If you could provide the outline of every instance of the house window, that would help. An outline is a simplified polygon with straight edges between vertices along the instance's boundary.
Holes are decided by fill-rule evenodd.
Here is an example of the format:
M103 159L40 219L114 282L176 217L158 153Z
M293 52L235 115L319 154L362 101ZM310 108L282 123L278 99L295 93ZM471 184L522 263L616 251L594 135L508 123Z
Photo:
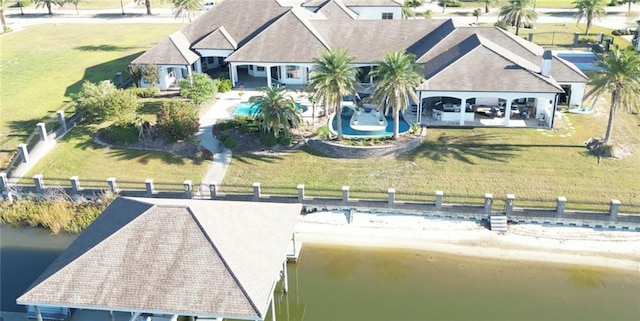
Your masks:
M393 13L391 12L383 12L382 15L382 20L393 20Z
M257 71L259 72L263 72L265 71L265 67L261 66L257 66Z
M168 76L168 78L175 78L174 70L173 69L169 69Z
M214 57L207 57L207 61L205 61L209 64L213 64L215 63L214 59L216 58Z
M288 65L286 67L286 77L290 79L300 79L300 66Z

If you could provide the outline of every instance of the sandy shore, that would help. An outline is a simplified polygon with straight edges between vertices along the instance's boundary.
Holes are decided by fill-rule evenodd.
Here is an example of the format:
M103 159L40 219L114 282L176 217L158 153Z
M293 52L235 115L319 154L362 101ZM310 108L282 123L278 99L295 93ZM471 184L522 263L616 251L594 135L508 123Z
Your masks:
M369 247L404 248L417 249L461 255L512 260L521 260L584 265L629 270L640 272L640 232L605 230L596 230L588 228L532 225L528 224L510 225L508 233L503 234L488 230L472 221L461 221L427 218L419 216L355 213L350 225L344 212L321 212L303 215L296 226L296 238L307 243L362 246Z

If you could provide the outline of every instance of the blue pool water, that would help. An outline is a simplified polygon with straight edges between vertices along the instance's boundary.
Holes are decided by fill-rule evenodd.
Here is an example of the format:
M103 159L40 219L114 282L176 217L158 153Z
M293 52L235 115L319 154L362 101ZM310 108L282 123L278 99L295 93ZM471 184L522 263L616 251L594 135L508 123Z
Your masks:
M247 102L240 102L236 107L236 108L233 113L233 116L250 116L254 114L257 109L257 105ZM295 102L295 108L301 112L305 112L307 109L307 107L299 104Z
M595 65L600 59L595 53L591 52L556 52L557 56L572 63L579 69L584 72L600 70L598 69L600 68Z
M358 131L351 128L349 124L354 111L350 108L343 108L343 111L341 115L342 119L342 132L345 137L379 137L392 136L393 134L394 123L393 116L386 116L387 122L388 123L385 131L369 132ZM399 133L402 134L408 132L410 129L410 125L400 116ZM332 130L335 132L337 128L337 119L335 116L332 121Z

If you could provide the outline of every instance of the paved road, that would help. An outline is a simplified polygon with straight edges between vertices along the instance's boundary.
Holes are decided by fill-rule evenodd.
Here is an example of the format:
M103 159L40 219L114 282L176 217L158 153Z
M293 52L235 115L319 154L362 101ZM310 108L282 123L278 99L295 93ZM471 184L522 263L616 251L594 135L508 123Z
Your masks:
M25 16L21 16L19 8L6 8L7 24L15 30L19 30L26 26L47 23L57 24L62 23L188 23L183 19L174 17L170 8L152 8L152 15L148 16L144 7L130 3L124 7L125 14L123 17L121 8L96 10L82 9L77 13L73 8L54 9L54 16L48 16L45 8L36 9L32 7L24 9ZM441 9L434 1L418 8L421 12L428 9L433 11L435 19L445 19L452 18L457 22L464 24L470 24L475 22L476 18L471 15L475 7L459 8L447 8L444 14ZM624 28L630 26L637 26L635 20L640 20L640 16L629 18L627 16L627 5L606 8L608 14L606 18L594 21L594 24L615 29ZM575 23L575 9L537 8L538 18L537 23ZM490 13L479 16L478 23L492 23L497 21L499 8L490 8ZM640 3L631 5L631 12L640 15Z

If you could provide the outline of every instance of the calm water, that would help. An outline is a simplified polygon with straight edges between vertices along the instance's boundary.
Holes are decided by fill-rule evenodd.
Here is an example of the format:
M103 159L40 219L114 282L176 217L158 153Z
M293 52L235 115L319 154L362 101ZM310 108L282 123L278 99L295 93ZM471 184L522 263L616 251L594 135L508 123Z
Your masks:
M360 137L380 137L389 136L393 135L394 126L394 122L393 115L386 116L387 122L387 126L384 131L380 131L366 132L355 130L350 127L350 121L353 114L354 110L350 108L343 108L343 111L341 115L342 119L342 131L345 136ZM409 131L411 127L404 119L401 115L399 125L399 134L405 133ZM335 132L337 129L337 119L338 118L334 117L332 123L332 128Z
M486 260L445 255L413 250L383 250L363 248L312 246L307 244L303 249L300 261L296 264L289 264L289 294L277 292L276 320L368 320L622 320L640 320L640 277L639 273L612 270ZM61 251L73 240L74 236L53 236L38 230L15 230L2 226L0 230L1 248L0 252L2 300L1 311L23 311L23 307L15 306L15 300Z

